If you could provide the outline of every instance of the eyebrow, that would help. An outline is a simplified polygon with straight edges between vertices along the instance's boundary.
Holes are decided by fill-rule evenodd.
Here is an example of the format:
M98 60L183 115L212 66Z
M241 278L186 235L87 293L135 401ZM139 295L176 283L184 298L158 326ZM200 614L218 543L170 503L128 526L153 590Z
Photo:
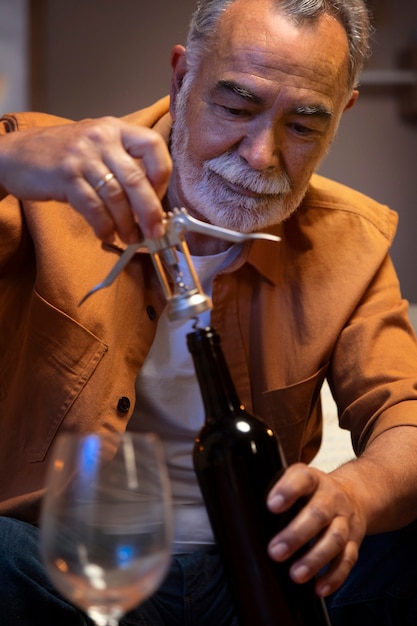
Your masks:
M259 105L265 104L265 99L237 82L229 80L220 80L213 91L229 93L237 96L252 104ZM307 116L312 116L329 120L334 114L326 107L320 104L315 105L304 105L296 106L293 111L295 114Z
M329 109L322 105L305 106L301 105L302 106L295 107L294 112L299 115L312 116L321 118L328 119L332 118L333 114Z
M230 93L238 96L248 102L254 104L261 105L265 102L263 98L251 91L245 87L234 81L226 80L220 80L215 87L215 91L222 92Z

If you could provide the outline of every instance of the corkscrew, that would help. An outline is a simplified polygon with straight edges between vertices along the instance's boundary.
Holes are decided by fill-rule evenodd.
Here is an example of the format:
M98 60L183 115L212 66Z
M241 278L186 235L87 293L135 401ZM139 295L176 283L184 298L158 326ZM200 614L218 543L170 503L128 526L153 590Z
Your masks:
M167 311L170 321L196 317L201 313L212 308L211 298L203 291L185 240L185 235L187 231L219 238L233 243L237 243L255 239L261 239L276 242L280 241L280 237L265 233L241 233L202 222L190 216L185 208L180 208L166 214L163 221L165 233L162 237L154 240L145 238L138 242L127 247L107 276L90 290L80 301L80 305L92 295L101 289L110 286L116 278L130 261L139 248L148 248L167 303ZM183 254L190 278L186 284L179 262L177 249Z

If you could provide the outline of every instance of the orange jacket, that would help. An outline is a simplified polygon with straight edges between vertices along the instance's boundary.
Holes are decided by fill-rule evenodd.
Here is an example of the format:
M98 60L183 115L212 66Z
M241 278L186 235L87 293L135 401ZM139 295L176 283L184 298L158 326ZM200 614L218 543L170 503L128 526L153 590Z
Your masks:
M245 246L242 254L227 271L217 276L214 283L212 323L222 335L225 354L242 401L276 430L289 461L310 461L319 447L321 434L320 387L327 376L339 408L341 425L351 430L356 452L360 452L369 440L386 429L405 423L417 425L417 342L407 318L407 303L401 299L398 283L388 253L394 234L397 216L385 206L341 185L314 175L304 202L291 219L271 230L283 238L280 244L258 241ZM55 202L20 202L9 195L0 204L0 513L36 522L48 453L58 432L65 430L124 430L134 407L134 379L151 346L164 300L148 254L139 252L115 283L78 307L81 297L107 274L121 250L117 245L103 248L84 219L70 206ZM160 128L163 135L169 126L168 103L167 98L128 118L133 123ZM64 121L39 114L19 114L3 119L2 132Z

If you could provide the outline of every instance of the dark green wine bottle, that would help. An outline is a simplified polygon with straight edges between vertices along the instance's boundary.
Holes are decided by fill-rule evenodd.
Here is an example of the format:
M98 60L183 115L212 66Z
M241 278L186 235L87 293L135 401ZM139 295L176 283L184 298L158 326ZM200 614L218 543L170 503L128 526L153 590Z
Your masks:
M270 428L259 419L249 414L239 400L222 351L220 337L213 328L197 329L187 335L187 345L193 359L205 409L205 424L196 439L193 452L193 460L195 470L235 604L240 626L331 626L324 602L315 592L313 582L298 584L292 581L289 575L290 562L278 563L269 558L267 546L271 538L287 524L294 511L280 515L272 514L266 506L267 494L274 483L285 471L286 463L277 438Z

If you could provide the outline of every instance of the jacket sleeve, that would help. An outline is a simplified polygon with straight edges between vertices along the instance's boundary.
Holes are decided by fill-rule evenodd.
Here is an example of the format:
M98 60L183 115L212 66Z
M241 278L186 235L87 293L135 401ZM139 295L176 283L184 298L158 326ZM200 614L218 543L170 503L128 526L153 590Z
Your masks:
M402 299L398 279L388 254L341 333L333 354L329 377L329 382L338 406L341 426L351 431L355 453L360 454L369 442L385 431L403 425L417 426L417 340L408 316L408 302Z

